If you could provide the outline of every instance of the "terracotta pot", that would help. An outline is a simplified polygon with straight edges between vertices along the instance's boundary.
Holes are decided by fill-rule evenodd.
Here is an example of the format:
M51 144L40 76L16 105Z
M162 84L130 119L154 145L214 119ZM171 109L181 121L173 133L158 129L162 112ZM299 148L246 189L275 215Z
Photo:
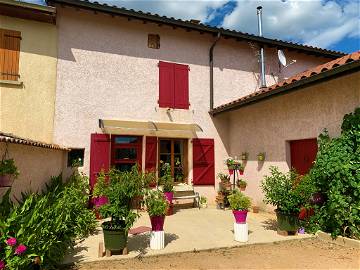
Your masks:
M170 216L173 215L173 211L174 205L171 203L169 206L167 211L166 216Z
M254 206L252 207L253 213L259 213L259 206Z
M14 177L12 175L8 174L4 175L1 175L0 178L0 187L11 187L14 181Z

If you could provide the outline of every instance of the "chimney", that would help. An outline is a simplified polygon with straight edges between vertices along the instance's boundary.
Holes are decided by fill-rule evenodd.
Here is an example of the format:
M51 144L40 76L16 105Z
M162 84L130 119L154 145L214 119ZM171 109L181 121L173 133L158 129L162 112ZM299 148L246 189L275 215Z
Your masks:
M266 88L265 71L264 49L263 45L261 45L260 52L260 68L261 84L260 88ZM262 31L262 6L258 6L257 8L258 26L258 32L260 37L262 37L263 36Z

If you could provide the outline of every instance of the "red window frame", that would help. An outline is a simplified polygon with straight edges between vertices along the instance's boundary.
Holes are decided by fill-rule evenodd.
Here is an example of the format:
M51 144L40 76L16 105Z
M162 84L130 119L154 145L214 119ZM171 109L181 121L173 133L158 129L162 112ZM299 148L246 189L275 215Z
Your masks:
M187 65L159 61L159 97L158 104L159 102L159 107L164 108L185 109L189 109L189 70L189 66Z
M117 164L129 164L133 163L138 164L140 171L142 167L142 136L122 135L115 135L112 137L111 144L111 166L113 166ZM116 149L136 149L136 159L117 159L115 155L116 153ZM115 142L116 138L120 138L118 137L133 137L137 138L137 142L133 143L124 143L118 144Z

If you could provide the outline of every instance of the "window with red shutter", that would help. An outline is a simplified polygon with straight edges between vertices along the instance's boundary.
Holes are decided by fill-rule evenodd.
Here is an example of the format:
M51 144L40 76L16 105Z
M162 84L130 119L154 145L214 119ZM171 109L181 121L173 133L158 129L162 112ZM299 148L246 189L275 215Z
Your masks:
M109 170L110 164L110 138L108 134L91 134L90 157L90 185L92 190L96 182L97 174L103 169L105 172Z
M193 185L215 185L215 177L214 154L214 139L192 139L193 147Z
M295 169L299 174L304 175L308 173L312 167L316 157L318 148L317 144L317 140L315 137L314 139L310 139L298 140L290 141L291 167Z
M19 64L20 48L21 34L19 31L0 29L0 80L4 80L17 81L19 77Z
M189 76L188 78L189 67L186 65L184 65L159 61L159 106L163 108L189 109Z

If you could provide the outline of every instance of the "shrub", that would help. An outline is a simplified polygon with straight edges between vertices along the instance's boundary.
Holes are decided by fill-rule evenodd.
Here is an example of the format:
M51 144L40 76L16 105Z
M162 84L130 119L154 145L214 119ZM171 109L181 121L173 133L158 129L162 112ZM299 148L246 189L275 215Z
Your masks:
M166 214L168 206L168 202L165 197L163 193L159 190L149 190L146 196L145 202L149 216L163 216Z
M327 199L322 206L316 206L315 213L307 225L307 230L314 231L318 229L331 233L333 237L340 235L360 239L360 108L356 108L355 112L344 116L341 135L337 138L330 138L326 131L319 136L319 149L314 166L310 171L309 175L316 184L318 191L324 194Z
M6 264L8 269L28 269L34 258L39 256L45 269L56 269L56 265L61 262L68 248L72 247L75 239L83 237L92 232L96 227L96 220L94 215L91 211L87 209L88 195L85 191L88 186L88 181L87 177L77 174L73 174L65 184L62 183L61 175L53 179L42 194L30 193L24 194L17 205L11 203L11 210L9 210L0 222L0 246L1 250L5 249L6 253L0 253L0 259ZM17 242L26 246L26 252L23 248L17 249L24 253L20 256L12 256L16 250L10 248L3 243L11 237L17 238ZM2 213L7 212L1 209L1 208L8 203L3 201L0 208Z
M232 194L228 196L228 199L230 204L230 208L233 210L248 210L251 206L251 199L239 191L238 190L234 190Z
M2 159L4 160L0 161L0 176L10 174L8 175L12 175L16 177L19 175L19 172L15 164L15 161L12 159Z

